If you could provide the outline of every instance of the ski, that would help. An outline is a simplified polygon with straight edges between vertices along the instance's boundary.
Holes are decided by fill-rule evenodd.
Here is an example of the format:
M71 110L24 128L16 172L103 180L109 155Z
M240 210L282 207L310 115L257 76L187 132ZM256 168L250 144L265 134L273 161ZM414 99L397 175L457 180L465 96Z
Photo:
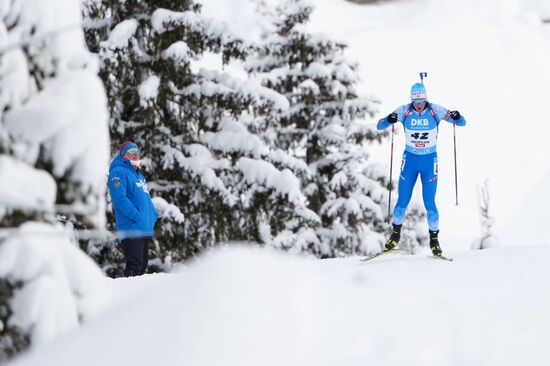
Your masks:
M438 260L453 261L453 258L447 257L440 255L434 255L430 256L427 257Z
M398 253L402 251L399 249L392 249L390 250L384 250L379 252L372 255L367 256L361 259L360 260L360 261L365 262L369 261L380 256L392 253Z

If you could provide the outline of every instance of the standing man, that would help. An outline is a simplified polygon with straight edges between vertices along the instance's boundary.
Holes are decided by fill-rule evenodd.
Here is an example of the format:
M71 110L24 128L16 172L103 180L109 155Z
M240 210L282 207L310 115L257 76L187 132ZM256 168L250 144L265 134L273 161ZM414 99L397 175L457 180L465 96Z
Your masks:
M126 262L125 276L137 276L145 273L148 263L148 243L154 233L153 229L158 216L153 205L145 178L141 169L140 148L133 142L127 141L120 146L119 153L111 163L109 171L108 186L115 215L116 226L123 249Z
M417 178L420 173L422 183L422 195L427 214L427 218L429 229L430 247L434 256L442 256L442 251L438 241L439 227L439 214L435 202L438 174L438 164L436 148L439 124L442 119L460 126L466 126L466 121L457 110L450 111L439 105L428 102L426 89L422 83L415 83L411 89L411 103L399 107L392 113L378 122L377 129L382 130L399 121L403 124L406 137L406 145L402 161L398 187L398 199L394 209L393 218L392 232L388 241L385 245L385 250L392 250L399 244L402 224L404 220L407 207L410 201Z

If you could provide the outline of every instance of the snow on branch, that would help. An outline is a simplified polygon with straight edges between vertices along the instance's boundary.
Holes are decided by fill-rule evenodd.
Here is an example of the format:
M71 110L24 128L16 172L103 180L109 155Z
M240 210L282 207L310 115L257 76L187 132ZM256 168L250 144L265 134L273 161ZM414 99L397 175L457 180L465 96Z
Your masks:
M181 26L182 25L190 28L194 28L199 27L202 19L199 15L192 11L178 12L165 9L158 9L153 12L151 19L151 23L154 30L158 33L163 33L177 26Z
M109 158L107 148L109 139L107 122L108 118L103 84L97 76L86 70L80 70L65 73L56 79L51 80L44 89L34 96L24 105L7 113L5 117L5 126L12 136L20 142L35 146L42 145L50 162L53 166L53 175L60 177L70 170L72 178L88 187L93 187L94 191L104 192L104 175Z
M152 28L156 33L161 34L182 26L187 28L191 28L203 34L208 38L212 40L220 40L222 46L230 45L235 46L235 43L243 44L244 47L250 47L223 22L213 19L206 18L197 13L190 11L178 12L165 9L158 9L153 12L151 19Z
M160 82L160 78L155 75L150 75L147 79L140 84L138 92L140 97L140 105L145 108L152 102L153 102L157 99Z
M53 212L56 195L56 185L55 181L51 175L44 171L36 169L28 165L9 156L4 155L0 155L0 205L12 206L21 209L32 209L45 210Z
M180 151L169 146L163 146L164 155L162 160L164 169L172 169L178 166L186 170L193 176L200 177L202 183L207 187L222 194L227 199L230 204L234 204L237 200L237 197L230 193L222 181L216 174L215 170L224 169L229 168L229 161L224 159L220 160L216 160L208 149L197 144L186 146L186 151L192 155L188 158Z
M289 101L282 95L276 92L271 89L261 86L261 84L254 80L250 79L243 83L241 81L240 85L234 85L237 91L247 96L258 103L262 102L264 100L272 104L274 108L280 111L285 111L289 109L290 105Z
M15 40L15 46L21 48L25 47L41 69L51 72L70 69L72 64L77 63L89 57L85 44L81 21L81 5L79 1L67 0L50 0L46 1L28 1L2 2L2 16L3 22L9 30L11 40Z
M247 183L251 184L258 183L273 189L281 195L288 195L289 201L300 202L306 201L302 193L300 187L300 182L296 176L288 169L280 171L272 164L266 161L247 158L241 158L237 163L237 167L241 170Z
M107 47L113 50L120 49L128 47L129 39L134 36L135 33L139 24L136 19L129 19L121 22L114 27L111 31L107 40L102 42L102 46Z
M346 217L350 215L353 215L359 218L373 216L379 220L383 220L383 213L381 208L371 197L361 194L354 193L348 198L343 197L327 201L320 210L322 214L331 217Z
M175 222L182 223L185 221L184 215L183 214L178 207L173 204L168 203L165 199L157 196L152 199L155 208L159 214L159 218L164 218L173 219Z
M313 79L324 79L331 78L332 74L332 73L329 67L325 64L318 62L312 62L305 71L305 74L309 77Z
M192 52L187 45L187 43L183 41L177 41L170 46L162 52L162 58L172 60L178 62L185 62L191 59Z
M258 80L251 79L243 80L228 73L224 73L216 71L210 71L202 69L199 73L201 79L201 83L196 83L180 91L175 90L176 93L184 95L193 95L198 98L202 96L212 97L218 95L228 98L243 99L248 99L258 106L262 106L269 105L280 111L285 111L289 109L290 103L286 97L269 88L262 86Z
M299 88L303 90L306 94L312 94L316 95L320 94L320 89L318 85L312 80L311 79L307 79L299 84Z
M220 123L220 127L218 132L208 132L203 134L200 138L201 142L213 149L226 152L244 152L252 156L258 157L269 154L269 149L261 139L256 135L249 133L245 126L228 118L224 118Z
M306 162L302 159L294 157L283 151L279 149L278 150L269 152L268 156L270 160L275 163L278 163L291 169L294 171L304 173L307 175L312 174Z

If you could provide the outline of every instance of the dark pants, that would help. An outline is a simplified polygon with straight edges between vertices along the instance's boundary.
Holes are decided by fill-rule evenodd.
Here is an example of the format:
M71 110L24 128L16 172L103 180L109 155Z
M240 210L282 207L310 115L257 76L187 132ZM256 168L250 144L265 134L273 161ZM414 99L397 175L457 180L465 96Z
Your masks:
M126 277L143 275L147 269L148 261L148 247L149 237L141 237L139 238L127 238L122 240L122 243L124 254L126 261L126 265L124 273Z

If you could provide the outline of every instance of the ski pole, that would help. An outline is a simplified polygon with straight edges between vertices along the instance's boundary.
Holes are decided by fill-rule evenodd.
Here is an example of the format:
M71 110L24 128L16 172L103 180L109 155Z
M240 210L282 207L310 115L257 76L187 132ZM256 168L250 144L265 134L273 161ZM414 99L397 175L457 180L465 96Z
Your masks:
M456 122L454 122L453 125L453 129L454 149L454 155L455 175L455 205L457 206L459 205L458 196L458 189L457 170L457 157L456 138Z
M391 145L390 166L390 183L388 187L389 192L388 213L388 225L392 224L391 223L390 219L391 211L391 201L392 189L393 179L392 181L393 173L393 165L394 135L394 124L392 124L391 139Z

